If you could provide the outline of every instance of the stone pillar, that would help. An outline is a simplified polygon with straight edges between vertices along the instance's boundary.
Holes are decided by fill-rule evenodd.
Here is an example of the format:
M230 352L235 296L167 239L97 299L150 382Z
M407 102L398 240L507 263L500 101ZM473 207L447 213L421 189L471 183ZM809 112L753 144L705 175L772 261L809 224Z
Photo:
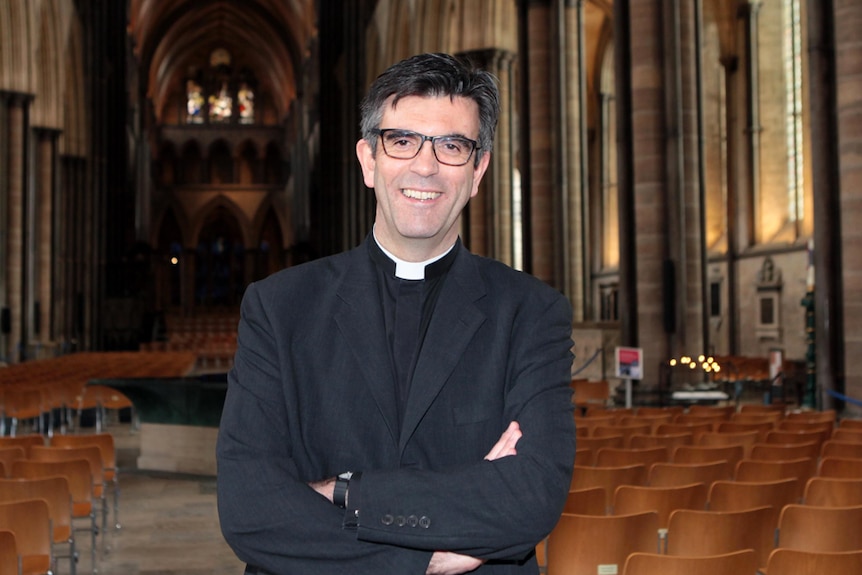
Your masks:
M552 26L554 13L549 0L526 0L526 45L522 47L526 54L526 69L522 70L521 80L524 84L525 99L522 103L523 116L527 119L527 135L530 143L529 156L525 160L529 165L529 189L524 200L529 210L529 237L524 248L530 251L528 272L553 285L559 285L556 262L559 245L557 233L558 220L555 216L555 181L554 162L559 125L554 126L554 90L560 85L557 70L553 67L554 52L561 48L553 42L559 37Z
M862 146L862 124L859 120L862 106L862 48L857 31L862 24L862 4L854 0L833 0L835 29L832 36L835 40L835 66L837 114L840 191L839 208L840 212L842 291L845 296L843 303L843 326L844 354L846 358L862 357L862 301L858 296L862 291L862 228L859 224L862 219L862 165L859 161L858 151ZM842 371L846 374L844 394L857 402L862 401L862 372L853 365L846 365ZM857 403L848 403L847 411L856 415L862 414L862 410ZM816 253L829 248L815 244ZM821 279L819 272L815 292L819 292ZM819 308L816 313L823 313Z
M35 223L33 233L35 248L33 255L35 272L33 286L34 298L34 308L39 310L39 314L34 314L31 339L43 345L52 341L54 337L52 321L55 301L53 267L55 256L55 203L58 164L57 157L59 130L37 129L36 134L37 140L36 145L35 172L36 188L34 196L36 201L34 208Z
M3 152L6 172L2 175L6 201L5 207L6 219L3 223L6 229L5 260L5 307L9 308L10 330L4 343L3 355L9 362L17 362L25 359L23 352L28 338L25 312L28 299L25 283L26 245L26 193L29 176L29 110L33 96L16 93L4 93L3 104L5 119L0 139L5 145Z

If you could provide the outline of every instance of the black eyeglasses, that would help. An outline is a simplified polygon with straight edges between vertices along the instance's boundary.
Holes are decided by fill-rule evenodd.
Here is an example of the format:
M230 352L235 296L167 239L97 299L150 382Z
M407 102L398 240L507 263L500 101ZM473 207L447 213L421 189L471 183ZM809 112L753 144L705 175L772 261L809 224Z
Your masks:
M428 136L412 131L392 128L373 130L376 134L380 136L384 152L387 156L398 159L411 159L417 157L426 140L431 142L434 155L439 163L451 166L463 166L470 160L474 150L479 149L478 142L464 137L444 135L438 136Z

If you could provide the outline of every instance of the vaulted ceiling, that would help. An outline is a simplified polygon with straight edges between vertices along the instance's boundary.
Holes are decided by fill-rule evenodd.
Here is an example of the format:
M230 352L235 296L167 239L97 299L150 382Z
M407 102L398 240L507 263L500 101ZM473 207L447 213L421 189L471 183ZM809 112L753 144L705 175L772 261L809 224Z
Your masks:
M281 119L286 115L297 92L298 74L310 43L316 34L316 17L315 0L131 0L129 32L133 39L135 53L139 60L141 85L152 102L157 121L161 117L169 95L183 89L190 70L208 60L209 54L217 48L225 48L233 57L234 61L251 70L263 90L270 94Z

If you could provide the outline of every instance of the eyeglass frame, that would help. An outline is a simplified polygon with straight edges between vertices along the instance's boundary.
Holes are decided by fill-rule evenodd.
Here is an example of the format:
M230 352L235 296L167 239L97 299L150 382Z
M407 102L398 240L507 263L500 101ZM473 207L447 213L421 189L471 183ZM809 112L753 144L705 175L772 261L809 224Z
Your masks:
M454 167L459 167L468 164L470 160L481 148L478 141L459 135L447 135L429 136L410 130L398 128L377 128L372 130L373 134L380 138L381 144L385 155L393 159L406 160L410 160L416 158L421 151L426 141L430 141L432 146L432 152L436 160L441 164ZM440 159L436 152L435 142L439 140L451 139L456 138L472 144L470 152L462 164L454 164ZM406 135L414 135L420 137L421 141L417 147L414 155L409 157L401 157L393 156L387 151L384 136L388 132L400 132Z

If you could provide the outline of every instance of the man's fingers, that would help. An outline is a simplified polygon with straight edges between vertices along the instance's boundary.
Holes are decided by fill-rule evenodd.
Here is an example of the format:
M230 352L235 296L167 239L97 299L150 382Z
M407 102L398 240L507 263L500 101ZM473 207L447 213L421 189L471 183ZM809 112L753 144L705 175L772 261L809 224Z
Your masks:
M500 438L485 457L485 459L491 461L499 458L516 454L516 445L522 434L518 423L513 421L503 433Z

